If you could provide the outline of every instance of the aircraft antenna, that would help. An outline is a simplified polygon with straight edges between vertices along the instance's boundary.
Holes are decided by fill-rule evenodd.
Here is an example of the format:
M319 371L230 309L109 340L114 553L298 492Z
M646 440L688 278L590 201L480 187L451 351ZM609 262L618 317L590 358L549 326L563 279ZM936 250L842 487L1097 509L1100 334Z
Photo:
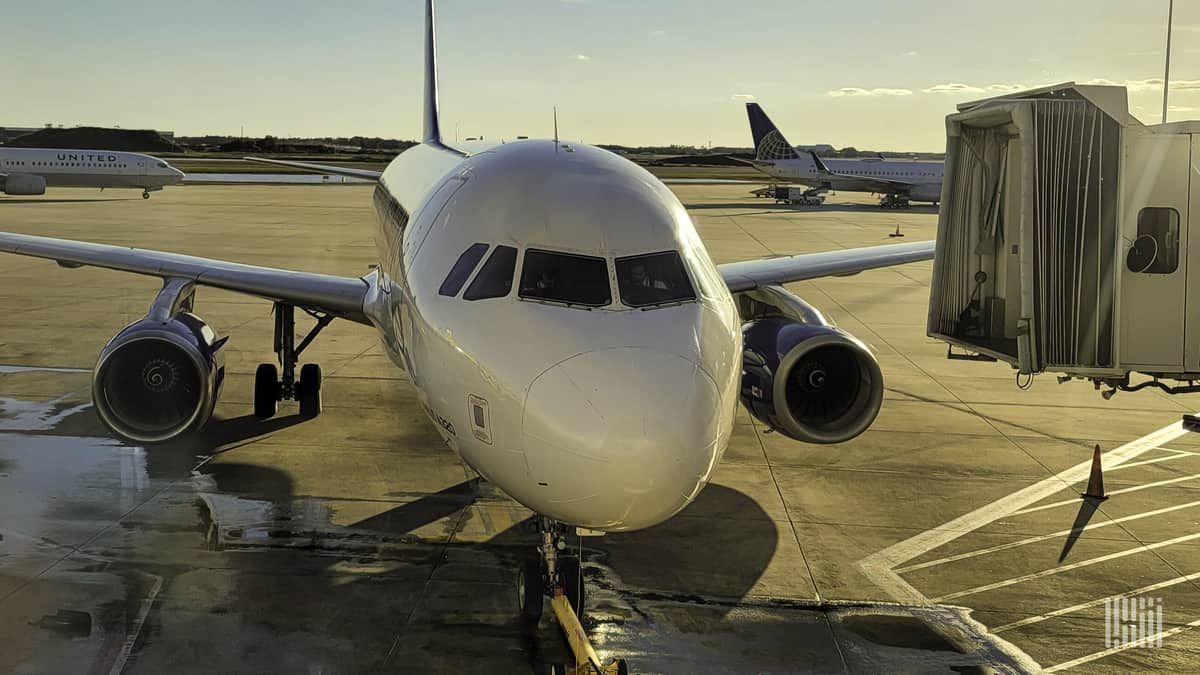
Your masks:
M554 140L557 147L559 137L558 131L557 116L557 109L555 105L553 108L553 132Z

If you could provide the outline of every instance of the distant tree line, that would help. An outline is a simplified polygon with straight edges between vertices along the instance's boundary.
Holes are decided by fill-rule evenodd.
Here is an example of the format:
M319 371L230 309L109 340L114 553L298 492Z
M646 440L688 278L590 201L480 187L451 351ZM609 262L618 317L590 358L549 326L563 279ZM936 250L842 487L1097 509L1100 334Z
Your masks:
M393 155L416 144L414 141L357 136L348 137L294 138L281 139L270 134L260 138L248 138L213 135L192 137L177 137L177 143L192 150L230 152L329 154L353 152L388 154Z

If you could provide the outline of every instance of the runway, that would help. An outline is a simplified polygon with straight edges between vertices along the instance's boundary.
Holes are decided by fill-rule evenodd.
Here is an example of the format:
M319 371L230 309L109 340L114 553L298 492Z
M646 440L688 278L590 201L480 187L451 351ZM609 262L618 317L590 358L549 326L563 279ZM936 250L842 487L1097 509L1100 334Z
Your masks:
M1200 439L1175 428L1181 414L1200 409L1200 398L1145 391L1104 400L1088 384L1039 378L1028 392L1017 390L1014 372L1002 364L953 361L924 331L930 262L790 286L876 352L887 380L884 407L872 429L846 445L813 447L770 433L743 411L716 479L684 513L649 531L582 539L590 607L587 626L603 657L625 656L635 672L843 672L1061 669L1075 672L1188 671L1200 651ZM194 673L217 672L531 672L566 655L549 619L531 636L516 623L515 568L533 543L524 509L470 473L442 443L371 330L335 320L304 355L325 369L324 415L305 422L288 406L264 424L250 417L253 369L272 358L270 303L208 288L197 291L197 312L230 339L225 390L214 421L198 438L159 447L129 447L107 437L89 403L90 366L109 337L144 313L160 284L157 280L6 255L0 270L0 672ZM375 257L369 185L203 185L169 188L144 202L138 193L57 190L38 198L0 198L0 230L136 246L330 274L362 275ZM717 263L934 237L935 209L880 210L868 196L832 194L824 207L779 207L739 184L673 184ZM1135 592L1163 601L1162 647L1113 649L1105 643L1105 599ZM1108 500L1091 506L1078 497L1094 443L1106 451Z

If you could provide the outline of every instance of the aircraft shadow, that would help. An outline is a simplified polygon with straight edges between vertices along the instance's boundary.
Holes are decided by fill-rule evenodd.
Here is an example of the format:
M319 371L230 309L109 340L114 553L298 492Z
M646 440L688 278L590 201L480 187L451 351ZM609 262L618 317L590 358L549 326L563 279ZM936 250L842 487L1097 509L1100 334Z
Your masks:
M247 415L231 418L213 418L198 432L150 448L146 453L146 470L151 479L178 479L187 477L200 460L206 457L233 449L253 440L301 423L307 420L297 414L261 420L253 415Z
M126 201L132 199L127 197L120 197L116 198L93 198L71 199L64 198L44 199L10 199L0 198L0 205L7 204L25 204L48 203L78 203L101 202Z

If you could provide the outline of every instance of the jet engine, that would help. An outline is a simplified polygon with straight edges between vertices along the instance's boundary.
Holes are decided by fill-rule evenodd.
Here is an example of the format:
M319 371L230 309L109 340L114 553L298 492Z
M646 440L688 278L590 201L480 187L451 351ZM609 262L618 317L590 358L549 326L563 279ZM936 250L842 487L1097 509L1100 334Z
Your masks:
M909 192L908 197L910 201L923 202L940 202L941 198L941 186L937 184L917 184L912 187Z
M783 312L750 320L743 325L743 362L741 400L755 418L793 439L811 443L837 443L849 440L865 431L875 419L882 404L883 380L878 362L867 346L851 335L833 326L817 311L782 289L757 289L756 302L743 303L743 308L753 304L761 310L763 301L771 302Z
M17 174L0 177L0 186L5 194L10 195L41 195L45 193L46 185L45 178L38 176L27 174Z
M125 327L106 346L100 354L93 376L93 400L102 421L112 432L128 440L141 443L155 443L171 440L200 427L209 419L218 399L224 375L223 339L218 340L214 331L197 316L188 312L179 312L162 320L147 317Z

